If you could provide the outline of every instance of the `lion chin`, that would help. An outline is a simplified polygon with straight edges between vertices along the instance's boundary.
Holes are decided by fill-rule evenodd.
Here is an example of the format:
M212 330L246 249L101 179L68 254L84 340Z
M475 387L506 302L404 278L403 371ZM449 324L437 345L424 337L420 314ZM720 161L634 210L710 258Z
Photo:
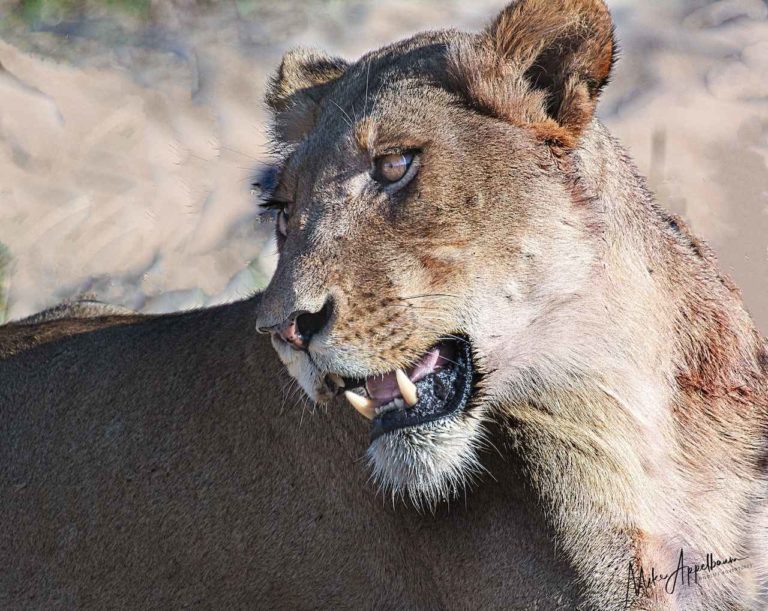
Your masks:
M436 503L453 498L461 493L483 470L478 457L478 451L484 444L483 419L475 411L449 415L439 420L386 433L373 440L367 451L368 459L374 480L384 494L391 495L393 502L397 499L407 500L417 507L433 507Z

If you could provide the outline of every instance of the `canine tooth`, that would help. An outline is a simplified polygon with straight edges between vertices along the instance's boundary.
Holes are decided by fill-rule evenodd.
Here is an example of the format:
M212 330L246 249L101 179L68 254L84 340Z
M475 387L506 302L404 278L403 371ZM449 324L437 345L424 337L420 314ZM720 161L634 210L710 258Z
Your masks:
M418 398L416 386L401 369L396 369L396 378L400 392L406 404L410 407L416 405Z
M370 420L374 418L376 414L374 406L374 402L351 391L345 391L344 395L352 406L363 416Z
M342 377L340 375L333 373L329 374L329 376L330 380L335 384L336 384L337 388L345 388L345 384Z

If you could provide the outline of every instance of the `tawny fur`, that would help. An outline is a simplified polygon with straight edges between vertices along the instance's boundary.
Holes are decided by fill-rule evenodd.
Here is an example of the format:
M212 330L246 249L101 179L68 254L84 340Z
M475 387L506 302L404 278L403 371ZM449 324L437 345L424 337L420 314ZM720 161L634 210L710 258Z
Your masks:
M91 300L84 301L65 302L22 319L4 325L0 334L0 359L9 357L36 346L70 336L112 326L128 324L146 317L122 307Z
M481 390L466 412L445 422L451 440L461 438L463 447L481 442L475 419L494 422L497 433L489 441L520 462L557 537L558 548L577 573L584 608L619 608L627 602L628 568L671 572L682 548L690 562L704 562L705 556L746 558L738 569L669 593L657 584L628 597L628 604L639 609L759 608L768 584L764 536L767 520L768 389L766 348L732 284L718 270L714 256L683 224L656 206L630 159L592 115L616 54L611 21L603 2L595 0L518 0L481 33L431 32L377 50L344 67L333 81L295 62L274 81L282 103L273 105L278 127L292 121L291 139L275 143L285 156L275 198L289 203L290 219L277 270L264 296L258 324L276 326L297 310L317 311L332 299L335 313L328 326L312 340L308 357L274 343L293 376L314 399L325 401L324 374L373 375L408 365L441 337L458 333L470 337L483 377ZM461 484L464 459L441 450L439 437L426 444L417 432L398 432L371 447L373 469L384 487L426 497L422 502L433 503ZM418 173L407 187L394 195L375 186L368 173L375 158L393 149L420 149ZM422 478L436 455L445 459L428 486Z
M235 608L306 609L320 606L337 609L574 609L577 601L570 568L559 559L534 497L511 463L494 452L481 455L487 474L470 499L429 513L404 512L376 494L365 470L366 428L354 412L339 403L305 414L267 337L254 331L259 297L244 302L201 311L162 316L82 318L0 326L0 528L0 551L9 560L0 574L0 609L102 609Z
M489 34L428 33L370 54L353 65L330 59L334 74L300 65L319 59L299 54L284 65L277 119L286 161L278 194L296 203L277 274L264 300L165 317L80 319L0 327L0 515L0 549L12 560L0 577L0 607L278 607L604 609L623 606L628 562L670 571L682 546L688 558L748 556L741 569L666 596L658 587L631 601L635 608L721 609L762 608L766 584L766 439L768 354L731 283L718 272L712 254L684 225L655 206L628 158L597 121L582 119L600 89L583 82L588 96L538 95L521 82L520 116L497 112L505 105L481 103L479 89L460 85L460 51L476 45L486 54ZM402 504L384 504L365 478L365 424L338 402L311 417L278 391L286 381L265 336L255 334L253 325L279 321L294 309L318 310L330 293L337 313L308 358L293 354L287 368L318 399L327 370L360 375L408 364L444 333L463 332L470 337L485 377L466 418L485 423L481 433L457 418L446 436L490 448L474 449L469 464L484 471L460 502L436 502L458 481L449 468L468 464L443 451L446 477L419 486L438 515L423 515ZM378 195L365 178L373 155L392 146L424 147L418 179L399 199ZM574 12L592 14L594 45L569 47L563 61L593 56L599 76L609 21L597 2L563 2L546 14L572 24ZM404 435L381 461L423 455L416 443L443 441ZM530 1L515 4L503 22L503 39L526 40L511 17L527 6L539 12L544 4ZM389 484L417 490L392 463Z

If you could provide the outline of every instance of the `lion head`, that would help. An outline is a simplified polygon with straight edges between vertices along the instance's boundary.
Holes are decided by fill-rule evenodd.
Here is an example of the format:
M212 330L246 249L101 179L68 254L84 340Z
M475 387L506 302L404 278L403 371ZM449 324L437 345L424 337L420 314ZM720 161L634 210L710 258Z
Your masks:
M451 496L481 467L476 456L495 407L513 395L534 391L538 379L568 370L562 339L570 333L595 260L594 233L571 157L593 120L595 104L612 66L614 48L610 15L601 0L518 0L510 5L480 34L445 31L424 33L367 54L353 64L306 49L288 52L273 80L266 100L274 113L274 138L281 160L278 180L265 205L275 210L279 264L262 300L258 326L272 332L274 346L290 372L313 399L322 402L344 393L355 408L371 420L370 464L381 485L418 502Z

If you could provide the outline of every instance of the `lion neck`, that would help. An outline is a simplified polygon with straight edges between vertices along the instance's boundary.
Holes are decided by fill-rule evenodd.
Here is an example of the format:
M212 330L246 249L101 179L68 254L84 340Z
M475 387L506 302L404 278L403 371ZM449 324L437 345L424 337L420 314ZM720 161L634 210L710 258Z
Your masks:
M605 345L611 350L610 359L628 357L634 367L640 365L655 383L669 387L671 399L695 389L710 394L725 393L744 384L748 377L764 378L761 361L764 353L763 342L744 307L737 289L718 269L716 258L708 246L694 236L683 220L667 213L656 204L627 154L599 122L594 121L575 156L575 164L583 189L591 196L589 204L600 216L602 249L599 258L605 269L596 280L596 297L610 317L609 328L616 333L615 339Z
M563 431L573 428L571 439L581 438L585 448L598 442L608 455L624 455L620 462L628 477L652 465L661 474L676 450L690 456L696 443L716 442L726 426L711 426L714 418L736 430L736 452L753 461L759 433L754 421L765 423L768 417L765 365L768 360L764 345L732 284L720 274L711 251L691 234L683 221L665 213L654 202L628 156L596 119L570 159L578 191L574 208L580 208L586 240L591 243L592 270L559 307L495 321L501 339L481 346L489 373L483 385L490 404L511 418L544 425L551 421ZM702 432L698 442L676 434L681 427ZM530 331L519 331L527 319L537 321ZM615 431L632 432L633 440L618 436Z
M494 407L509 426L507 432L528 467L534 485L550 507L557 525L582 515L586 533L594 516L607 512L629 532L642 532L643 545L665 558L681 547L702 551L701 532L717 533L723 548L739 549L746 537L737 526L727 533L718 532L717 519L738 515L759 496L757 480L768 419L768 392L766 348L730 282L719 273L713 254L691 234L683 222L668 215L656 206L628 157L598 122L594 122L572 159L581 194L577 205L584 207L585 226L592 232L595 265L587 282L561 310L551 309L551 324L538 328L535 339L543 356L504 371L501 360L515 363L514 345L496 356L495 368L485 386ZM624 562L634 552L605 532L605 549L621 550L615 560ZM732 495L723 495L719 484L726 479L733 482ZM695 504L686 495L691 488L699 490ZM586 498L577 493L585 487L594 491Z
M691 390L722 395L745 384L745 377L764 378L761 361L764 351L761 339L731 282L718 271L716 261L708 247L693 236L682 220L668 214L656 205L628 156L596 119L583 137L579 148L565 161L572 176L571 194L574 200L570 221L581 224L579 236L566 235L568 253L550 253L550 276L542 279L542 284L560 286L547 301L538 296L536 306L516 305L513 312L505 302L506 295L488 299L480 308L499 313L475 334L489 374L484 385L491 399L533 396L551 390L553 404L561 405L569 390L575 400L585 395L591 404L601 396L623 403L637 421L659 422L671 404L685 400Z

